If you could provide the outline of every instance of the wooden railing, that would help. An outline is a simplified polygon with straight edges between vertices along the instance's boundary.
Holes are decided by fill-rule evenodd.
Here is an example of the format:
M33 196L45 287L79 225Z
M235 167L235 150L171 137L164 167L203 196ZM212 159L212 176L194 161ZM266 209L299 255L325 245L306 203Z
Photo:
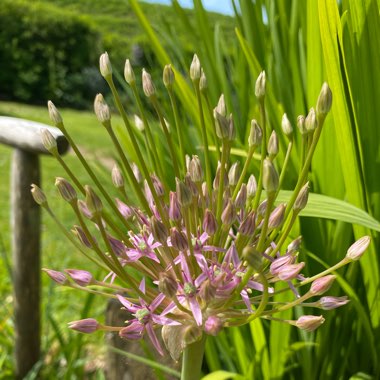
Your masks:
M11 166L11 222L12 244L12 272L14 311L15 343L14 349L15 359L15 375L17 379L22 379L33 367L39 359L40 353L40 274L41 270L40 263L40 208L34 201L30 192L30 186L33 182L38 185L40 181L40 175L39 154L48 154L41 141L40 130L44 128L48 128L57 141L58 149L61 154L65 153L69 146L67 140L59 130L43 124L21 119L0 116L0 143L10 146L14 148Z

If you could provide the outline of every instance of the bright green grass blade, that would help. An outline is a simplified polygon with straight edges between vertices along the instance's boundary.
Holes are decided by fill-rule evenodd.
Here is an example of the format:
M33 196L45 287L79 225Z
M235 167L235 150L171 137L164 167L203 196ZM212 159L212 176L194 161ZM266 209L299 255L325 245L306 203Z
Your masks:
M200 380L243 380L246 379L242 376L236 373L224 371L220 370L209 374L201 378L203 379Z
M239 363L240 372L245 373L246 373L250 358L247 355L246 349L246 345L242 334L242 329L234 327L236 328L230 328L229 333L232 339L233 343L236 348L236 353L237 359L238 365Z
M354 108L350 98L346 96L347 83L343 81L346 77L346 72L341 70L342 65L340 53L343 44L342 39L342 29L336 2L333 0L324 1L319 1L319 13L321 37L329 84L334 95L334 102L332 110L334 118L336 131L340 142L338 148L341 159L344 164L342 166L344 179L346 186L347 199L353 204L362 209L366 209L367 204L364 193L365 185L363 182L363 176L360 165L360 155L356 143L358 140L355 134L356 129L352 122L352 114L350 113ZM369 304L372 309L371 318L374 327L378 327L380 322L380 310L376 306L380 300L379 283L380 285L379 266L377 255L372 245L367 254L361 261L367 292L367 299ZM355 227L354 230L357 238L361 235L368 234L368 231L360 227Z
M251 334L256 354L255 362L256 365L260 364L262 373L265 380L270 379L270 367L268 351L268 345L262 323L262 321L258 318L254 320L249 324L251 330Z
M320 194L310 193L309 196L308 203L305 209L301 211L300 215L305 216L330 219L342 221L363 226L380 232L380 223L364 211L347 202ZM292 192L284 190L279 193L277 200L278 203L286 202L290 199Z

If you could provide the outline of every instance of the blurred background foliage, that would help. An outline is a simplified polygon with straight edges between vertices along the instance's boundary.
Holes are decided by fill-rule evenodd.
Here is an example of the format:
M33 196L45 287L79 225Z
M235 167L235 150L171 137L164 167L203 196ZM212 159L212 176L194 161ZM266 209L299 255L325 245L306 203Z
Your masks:
M176 69L176 92L187 142L186 153L194 153L199 147L199 119L192 86L187 77L192 54L197 52L208 79L208 103L214 108L220 95L224 93L228 110L234 114L237 130L237 146L245 147L250 119L259 115L253 87L259 72L264 69L268 79L267 108L270 126L278 132L283 153L287 144L280 128L282 114L286 112L294 127L297 115L304 114L314 105L323 82L328 81L333 93L333 107L314 158L310 175L312 191L345 200L380 220L380 147L378 102L380 98L380 17L378 0L280 0L236 0L232 2L235 10L234 18L205 12L201 0L194 0L194 11L184 9L174 0L171 7L141 3L134 0L126 2L115 0L63 0L39 1L2 0L0 10L0 25L10 25L0 29L0 63L0 98L36 103L43 102L50 98L58 104L78 108L88 107L96 92L106 91L97 70L99 52L108 50L131 114L138 111L129 101L133 96L121 79L125 59L130 57L138 77L142 67L148 68L157 86L161 102L171 122L170 103L160 83L164 65L171 62ZM292 233L294 237L303 234L304 241L301 259L307 261L305 275L310 275L342 258L353 239L366 234L371 235L373 243L361 262L339 271L338 285L332 288L333 295L349 294L350 305L327 314L325 325L315 333L304 333L283 324L258 320L242 329L231 329L207 342L205 369L215 371L207 380L230 379L380 379L380 302L379 235L360 226L341 222L303 217ZM9 103L0 104L0 113L48 122L46 114ZM93 150L104 149L104 139L89 127L88 132L74 126L72 132ZM59 339L57 357L64 358L71 374L78 374L75 365L83 370L86 360L86 348L75 358L63 353L62 343ZM285 188L294 186L300 153L299 148L293 156ZM97 122L87 114L66 110L67 117L75 125L80 120L85 125ZM161 157L168 157L159 133L155 136ZM53 332L49 340L57 340L57 331L63 330L48 324ZM51 179L58 169L49 167L44 176ZM56 318L70 320L67 311L57 313ZM48 255L50 263L63 268L61 263ZM212 118L206 114L206 121L211 129ZM57 362L52 368L63 370ZM5 336L8 352L12 351ZM63 242L57 249L65 250ZM288 312L283 318L292 318ZM122 137L127 146L129 139ZM168 170L167 181L172 176ZM298 149L301 142L297 135ZM93 135L87 144L86 138Z

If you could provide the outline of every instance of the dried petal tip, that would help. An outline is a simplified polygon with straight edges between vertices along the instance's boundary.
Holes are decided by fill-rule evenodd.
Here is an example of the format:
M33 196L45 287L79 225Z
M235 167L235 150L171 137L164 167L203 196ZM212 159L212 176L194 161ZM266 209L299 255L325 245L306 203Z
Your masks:
M83 287L91 284L93 278L90 272L84 270L70 269L66 269L65 271L70 277L74 282Z
M48 106L49 116L54 125L59 128L62 126L63 126L63 121L61 116L58 110L55 106L52 101L49 100L48 102Z
M135 82L135 75L131 64L129 59L126 59L124 70L124 75L126 82L130 85L134 84Z
M142 82L144 94L149 98L155 95L156 91L150 74L144 69L142 71Z
M52 280L61 285L64 285L66 282L67 284L67 279L65 275L61 272L49 269L42 268L42 272L43 270Z
M327 275L315 280L312 284L310 289L310 293L313 295L321 295L325 293L325 292L329 290L336 277L335 275Z
M259 75L256 82L255 87L255 96L260 100L264 99L266 92L266 78L265 71L262 71Z
M200 61L197 55L195 53L190 67L190 77L193 82L196 81L200 80L201 74L201 66Z
M163 82L166 88L172 88L173 84L175 80L175 75L173 70L170 64L164 67L163 74Z
M96 116L100 123L104 124L108 124L109 123L111 119L111 115L109 107L105 101L103 95L101 94L97 94L94 101L94 109Z
M369 245L371 240L369 236L364 236L358 240L352 245L350 247L347 252L346 257L348 259L354 261L359 260L364 253L366 249L367 249Z
M32 184L31 187L31 193L36 203L42 206L48 205L47 204L47 200L45 195L41 188L34 184Z
M325 115L330 111L332 104L332 94L331 90L326 82L322 84L322 88L317 101L316 110L318 115Z
M304 316L301 316L295 323L296 326L301 329L310 332L314 331L316 329L323 324L325 320L322 316L317 316L308 315Z
M101 326L95 319L91 318L86 318L88 319L77 320L79 321L73 321L67 324L69 328L83 333L88 333L86 334L92 333L101 328Z
M112 76L112 67L107 51L100 56L99 63L100 72L101 74L106 80Z
M46 150L54 156L59 154L56 140L52 134L49 130L45 128L40 130L42 144L43 144Z

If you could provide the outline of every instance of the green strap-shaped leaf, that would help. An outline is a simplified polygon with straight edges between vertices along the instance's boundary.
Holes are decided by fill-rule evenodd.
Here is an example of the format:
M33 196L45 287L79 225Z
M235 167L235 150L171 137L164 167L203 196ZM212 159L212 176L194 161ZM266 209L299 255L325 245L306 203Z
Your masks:
M310 192L307 206L299 215L304 216L322 218L337 220L366 227L373 230L380 231L380 223L366 212L358 208L347 202L331 197L319 194L311 193ZM286 190L280 192L276 203L287 203L291 196L292 191L284 191Z

